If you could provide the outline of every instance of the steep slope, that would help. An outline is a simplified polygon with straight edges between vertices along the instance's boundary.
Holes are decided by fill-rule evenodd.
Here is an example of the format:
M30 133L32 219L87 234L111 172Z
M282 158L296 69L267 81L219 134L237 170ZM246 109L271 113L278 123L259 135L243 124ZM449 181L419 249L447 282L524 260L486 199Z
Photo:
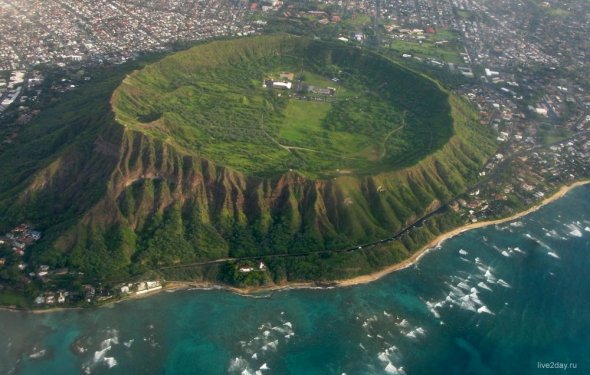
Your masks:
M487 134L480 129L470 108L458 98L448 94L453 133L445 143L413 165L371 174L342 175L332 178L314 179L295 172L287 172L269 176L250 175L210 160L166 138L138 130L134 125L122 126L123 119L115 120L109 105L109 95L120 76L104 80L101 86L68 98L23 133L16 144L0 156L1 173L9 177L0 183L0 212L4 213L1 224L6 228L20 221L32 221L48 234L31 257L31 261L70 266L89 276L113 280L168 265L229 257L262 256L267 254L304 253L325 249L340 249L385 238L462 192L475 180L478 169L493 151L494 145ZM314 277L332 277L338 273L337 260L329 259L330 273L322 274L322 258L312 257L290 265L285 275L269 270L276 282ZM399 260L408 254L394 246L387 261ZM203 278L219 278L231 282L222 268ZM188 63L176 68L191 70Z

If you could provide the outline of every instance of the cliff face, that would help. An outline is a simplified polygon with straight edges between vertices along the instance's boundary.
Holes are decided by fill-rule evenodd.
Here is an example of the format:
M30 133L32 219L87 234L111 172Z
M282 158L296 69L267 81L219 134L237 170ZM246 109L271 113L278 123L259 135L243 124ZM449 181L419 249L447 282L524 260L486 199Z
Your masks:
M269 254L306 252L324 249L340 249L385 238L430 212L466 189L493 148L492 143L484 136L478 133L461 103L457 101L453 108L456 119L456 135L441 149L412 167L393 172L369 176L343 176L327 180L310 180L291 172L276 177L266 178L248 176L207 160L183 153L171 145L132 130L111 131L110 140L100 135L94 143L95 160L117 160L106 183L107 188L102 198L86 212L76 225L57 240L56 245L65 252L72 252L75 265L86 267L85 260L102 251L103 256L115 259L120 270L134 263L149 268L185 262L228 257L253 256ZM40 190L62 185L76 172L81 180L90 181L93 174L87 164L66 175L55 174L53 178L36 185Z
M105 80L101 87L88 89L57 106L23 132L14 146L0 155L0 170L6 178L0 181L0 226L6 229L18 222L27 221L34 223L45 232L44 239L31 256L33 261L73 267L89 275L107 279L115 279L168 265L229 257L258 256L270 254L303 253L326 249L341 249L386 238L463 192L475 179L479 169L495 148L491 138L480 129L472 112L461 100L448 95L454 131L448 142L410 167L369 175L343 173L335 178L311 179L292 171L271 177L250 176L188 151L165 137L157 137L120 124L113 113L108 98L121 80L121 74ZM307 271L297 268L288 278L296 279Z

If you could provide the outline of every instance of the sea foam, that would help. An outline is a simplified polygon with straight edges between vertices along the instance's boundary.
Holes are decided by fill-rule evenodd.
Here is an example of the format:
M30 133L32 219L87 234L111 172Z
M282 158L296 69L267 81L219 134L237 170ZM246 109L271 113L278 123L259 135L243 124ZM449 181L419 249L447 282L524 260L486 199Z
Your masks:
M580 228L577 227L573 225L569 228L572 230L568 233L572 236L575 237L582 237L583 235L580 229Z
M482 281L477 284L479 288L485 289L489 291L493 291L492 290L486 283Z
M403 371L403 367L397 368L396 368L390 361L384 369L385 372L389 374L396 375L404 375L406 374L404 370Z
M485 313L493 315L493 313L487 306L483 305L477 309L477 313Z

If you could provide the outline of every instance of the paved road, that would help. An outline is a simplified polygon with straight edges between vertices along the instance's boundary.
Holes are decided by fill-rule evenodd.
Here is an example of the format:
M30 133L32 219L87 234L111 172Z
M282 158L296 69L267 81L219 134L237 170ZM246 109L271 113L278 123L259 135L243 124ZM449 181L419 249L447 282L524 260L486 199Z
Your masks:
M396 240L414 228L421 227L426 220L435 215L442 213L448 209L448 203L467 193L476 189L484 182L489 180L490 174L486 178L479 181L468 191L451 198L438 209L423 216L411 224L405 227L391 236L383 239L349 248L334 250L324 250L312 251L301 253L282 253L256 256L242 257L230 257L213 260L173 266L161 267L160 270L185 268L223 263L228 262L236 262L265 259L295 257L302 257L320 254L332 254L343 253L361 250L374 247L378 245ZM500 166L517 156L542 148L549 147L552 145L572 140L581 135L590 135L590 131L582 131L566 139L547 145L538 145L526 150L520 151L512 154L506 158L495 168L494 172L498 170Z

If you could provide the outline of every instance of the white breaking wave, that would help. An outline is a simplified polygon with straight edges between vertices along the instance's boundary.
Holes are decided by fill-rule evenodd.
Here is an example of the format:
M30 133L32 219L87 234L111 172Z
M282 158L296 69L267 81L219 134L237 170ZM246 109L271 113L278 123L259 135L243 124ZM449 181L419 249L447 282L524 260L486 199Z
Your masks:
M131 347L135 340L133 339L130 340L126 342L123 342L123 345L128 348L130 348Z
M119 345L118 331L115 329L107 329L107 338L100 343L100 349L94 352L91 360L87 362L82 365L82 371L88 374L92 373L92 369L98 365L106 365L109 369L117 365L117 360L113 357L108 357L107 354L112 348L113 345Z
M104 360L108 367L111 368L117 365L117 362L115 358L113 357L105 357Z
M466 283L462 281L463 282L458 283L457 286L458 287L466 290L470 290L470 286Z
M504 287L509 288L511 287L510 284L509 284L503 280L502 279L498 279L497 282L500 285Z
M497 280L492 273L489 268L488 268L485 273L484 276L486 278L486 282L489 284L493 284L497 282Z
M396 325L401 327L405 328L409 327L409 322L405 319L403 319L400 323L396 323Z
M385 368L386 369L384 369L386 373L394 375L404 375L406 374L402 367L396 368L390 361Z
M471 301L478 305L483 305L483 304L479 298L477 294L477 292L472 292L469 296Z
M492 290L486 283L482 281L477 284L479 288L485 289L489 291L493 291Z
M460 249L459 252L459 254L463 255L467 255L469 253L463 249Z
M271 350L276 350L278 346L278 340L273 340L275 341L270 342L267 344L263 345L261 349L264 351Z
M557 259L560 259L559 255L558 255L554 252L549 252L546 254Z
M47 353L45 349L43 349L36 352L31 353L28 358L35 359L43 358L46 354ZM33 349L36 350L36 348Z
M549 230L544 229L545 231L545 236L547 237L554 238L558 239L565 240L565 238L559 235L555 229Z
M489 314L494 315L492 311L490 311L488 307L484 305L477 309L477 312L481 314L481 313L485 313Z
M230 364L228 370L229 373L239 373L244 375L252 373L249 364L244 358L240 357L236 357L230 360Z
M383 363L387 363L384 369L386 373L393 374L401 375L405 375L405 372L402 367L396 367L392 362L398 362L401 358L401 354L396 346L391 346L378 354L377 358Z
M527 233L528 234L525 234L526 237L534 241L541 246L546 249L551 251L552 250L551 247L542 241L531 235Z
M378 355L378 359L384 362L389 362L392 360L399 360L401 357L401 353L400 353L398 348L394 345L390 346L392 347L386 348L382 353L381 351Z
M513 250L522 254L525 254L525 252L521 249L519 247L515 247Z
M458 305L460 308L471 311L476 312L476 307L474 303L470 300L470 296L468 295L465 296L461 298L461 301Z
M436 319L440 318L440 314L436 311L436 307L442 306L442 304L440 303L434 303L427 301L426 304L428 306L429 310L433 315Z
M570 230L569 235L575 237L581 237L583 236L580 226L579 228L576 224L572 223L565 226Z

